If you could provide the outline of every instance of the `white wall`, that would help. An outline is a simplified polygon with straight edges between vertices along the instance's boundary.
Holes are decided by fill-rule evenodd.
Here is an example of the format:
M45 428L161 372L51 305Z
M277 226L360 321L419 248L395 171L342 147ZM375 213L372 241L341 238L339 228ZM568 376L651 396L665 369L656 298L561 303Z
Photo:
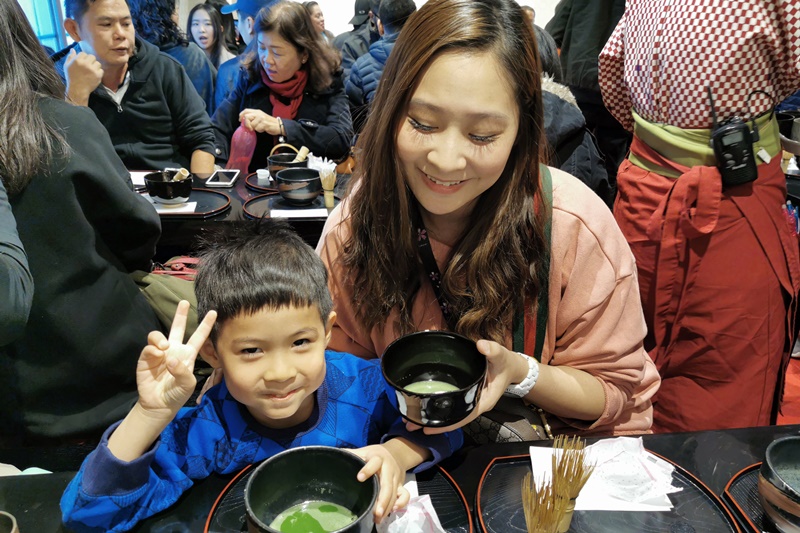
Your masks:
M325 17L327 29L336 35L352 29L349 20L353 17L355 0L317 0ZM521 5L529 5L536 10L536 24L543 28L552 16L558 0L518 0ZM179 0L180 24L184 25L190 8L203 0ZM414 0L418 7L424 4L426 0Z
M326 28L337 35L345 31L349 31L352 27L348 22L353 17L355 0L317 0L322 10L326 20ZM536 15L535 23L542 28L552 17L558 0L518 0L521 5L528 5L534 8ZM425 3L425 0L415 0L416 5L419 7Z

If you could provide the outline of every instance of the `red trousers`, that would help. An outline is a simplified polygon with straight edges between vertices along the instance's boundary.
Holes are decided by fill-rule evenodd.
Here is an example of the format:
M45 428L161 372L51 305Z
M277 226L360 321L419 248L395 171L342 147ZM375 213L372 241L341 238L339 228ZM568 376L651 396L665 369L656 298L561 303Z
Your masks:
M615 216L635 255L645 316L649 332L644 344L661 374L662 384L654 400L654 432L688 431L766 425L774 422L785 369L788 362L800 275L797 238L782 212L785 201L785 179L776 156L770 165L760 165L757 181L723 190L716 167L683 167L667 161L636 139L631 149L639 158L682 173L677 180L646 171L626 160L620 166Z

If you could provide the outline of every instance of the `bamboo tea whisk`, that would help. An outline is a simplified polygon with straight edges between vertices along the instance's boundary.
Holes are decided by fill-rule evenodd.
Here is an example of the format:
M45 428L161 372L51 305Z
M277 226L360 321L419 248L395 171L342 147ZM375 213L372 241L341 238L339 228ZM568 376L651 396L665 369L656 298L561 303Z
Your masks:
M568 499L560 496L555 493L553 485L543 482L539 484L534 481L531 473L527 473L523 480L522 491L523 509L528 533L556 533L567 508Z
M565 533L569 529L574 511L576 499L592 473L595 466L586 464L585 443L577 436L571 437L560 435L554 439L553 448L562 450L560 454L552 453L552 475L550 483L544 482L539 487L532 479L532 475L528 474L522 482L522 501L528 532L545 533Z
M335 166L330 165L330 168L323 167L320 171L320 177L322 186L324 193L325 207L329 209L333 208L335 203L334 189L336 180L336 173Z

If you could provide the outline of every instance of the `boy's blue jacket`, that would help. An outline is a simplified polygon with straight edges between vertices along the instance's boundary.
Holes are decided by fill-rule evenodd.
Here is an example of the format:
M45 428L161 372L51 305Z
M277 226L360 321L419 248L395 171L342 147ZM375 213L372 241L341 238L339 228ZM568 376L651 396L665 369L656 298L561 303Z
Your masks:
M114 457L108 449L108 438L117 425L109 427L97 448L88 456L62 496L61 505L64 524L78 531L128 531L139 521L171 506L193 485L193 480L206 478L213 473L233 473L286 449L306 445L323 445L348 448L356 448L379 443L395 436L402 436L430 450L433 459L418 466L415 471L424 470L449 455L463 444L461 430L434 436L407 431L395 405L394 394L388 394L378 360L365 361L349 354L326 351L326 379L316 394L316 407L308 421L298 426L279 430L267 428L257 423L241 404L231 397L224 382L208 391L199 406L182 409L167 427L151 450L132 462L123 462Z

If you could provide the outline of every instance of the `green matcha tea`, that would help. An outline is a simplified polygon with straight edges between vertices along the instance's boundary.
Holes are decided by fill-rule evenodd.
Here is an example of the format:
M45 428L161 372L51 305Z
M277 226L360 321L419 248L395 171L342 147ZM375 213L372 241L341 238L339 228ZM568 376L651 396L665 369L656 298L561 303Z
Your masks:
M283 533L327 533L339 530L354 522L357 517L348 509L339 505L324 501L309 501L292 506L281 513L271 522L270 527Z
M447 382L435 380L425 380L423 381L417 381L404 386L404 389L410 392L418 394L428 394L435 393L450 392L459 390L457 386Z

